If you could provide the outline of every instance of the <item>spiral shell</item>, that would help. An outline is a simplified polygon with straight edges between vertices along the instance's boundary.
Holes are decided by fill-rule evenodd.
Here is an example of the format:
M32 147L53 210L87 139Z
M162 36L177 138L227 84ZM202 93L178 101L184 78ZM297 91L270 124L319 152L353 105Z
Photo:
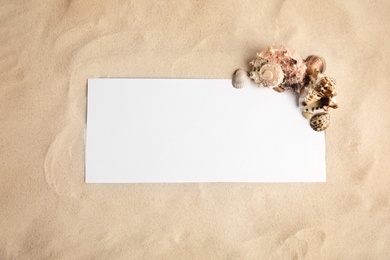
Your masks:
M284 74L281 68L278 64L274 63L267 63L261 67L260 72L259 70L259 75L261 79L261 85L268 88L274 88L278 86L282 83L284 78Z
M321 73L325 72L326 68L326 64L325 59L320 56L316 55L311 55L307 57L305 61L306 63L307 69L311 69L313 72L316 68Z
M290 50L283 46L270 45L267 49L261 52L257 52L256 57L250 64L252 73L251 78L260 86L270 84L274 90L280 90L280 92L286 90L294 92L299 94L304 84L306 72L306 65L302 58L295 52ZM275 64L279 65L283 73L282 83L281 81L277 86L273 85L276 83L269 83L261 84L261 78L259 74L261 68L267 64Z
M240 89L248 85L251 79L246 71L241 69L237 69L234 74L233 76L232 83L233 87Z
M319 113L315 115L310 119L310 125L313 130L318 131L323 131L328 128L328 127L330 123L330 114L328 113Z

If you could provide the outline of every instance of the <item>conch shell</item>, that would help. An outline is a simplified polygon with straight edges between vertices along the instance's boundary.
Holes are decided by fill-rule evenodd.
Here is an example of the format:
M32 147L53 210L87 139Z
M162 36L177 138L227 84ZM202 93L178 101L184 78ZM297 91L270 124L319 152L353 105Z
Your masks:
M239 89L244 87L248 85L251 79L250 78L247 71L241 69L237 69L234 74L233 76L232 83L233 87L237 88Z
M336 85L335 80L320 73L319 73L318 69L315 69L313 74L309 75L310 81L308 85L303 88L300 94L299 99L299 106L303 112L307 112L312 113L317 110L328 111L329 107L334 109L338 108L337 102L335 98L337 94L336 89Z
M251 67L251 78L260 86L268 86L279 92L286 90L299 93L304 84L306 69L305 61L295 52L290 50L283 46L270 45L265 51L257 53L255 59L249 63ZM267 82L260 76L264 75L260 73L262 67L270 63L274 71L278 70L277 73L274 73L271 82ZM278 64L283 74L283 78L281 75L280 70L275 68ZM266 74L262 77L268 78L270 74ZM267 70L271 68L268 66ZM276 86L274 85L280 83Z

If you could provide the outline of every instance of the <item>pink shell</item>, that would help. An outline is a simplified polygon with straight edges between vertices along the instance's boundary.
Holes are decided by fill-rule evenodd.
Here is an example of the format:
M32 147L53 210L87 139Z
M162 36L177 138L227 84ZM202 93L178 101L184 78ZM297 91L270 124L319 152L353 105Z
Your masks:
M284 81L281 85L284 89L299 93L304 84L305 75L306 71L306 65L302 58L294 51L292 51L283 46L270 45L266 50L262 52L258 52L256 55L256 59L250 63L252 70L257 69L256 67L262 65L266 63L276 63L280 65L283 71L284 75Z

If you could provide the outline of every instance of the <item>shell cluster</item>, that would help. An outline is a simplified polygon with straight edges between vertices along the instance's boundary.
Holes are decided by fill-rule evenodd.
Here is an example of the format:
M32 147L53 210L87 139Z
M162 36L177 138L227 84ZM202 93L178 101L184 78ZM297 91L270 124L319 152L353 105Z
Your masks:
M299 108L300 108L304 117L310 121L310 125L314 131L323 131L329 126L330 120L329 108L335 109L338 108L335 96L337 95L335 80L325 75L326 63L323 57L315 55L310 55L304 60L295 52L290 50L283 46L270 45L265 51L257 53L255 59L250 62L250 72L240 69L235 72L233 78L233 86L236 88L241 88L245 86L252 80L260 87L265 87L270 88L278 92L290 91L298 95Z

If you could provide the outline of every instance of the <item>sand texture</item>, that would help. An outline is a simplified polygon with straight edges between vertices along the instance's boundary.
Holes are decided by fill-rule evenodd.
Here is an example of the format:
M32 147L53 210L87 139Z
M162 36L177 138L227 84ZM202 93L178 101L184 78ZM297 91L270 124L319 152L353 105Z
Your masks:
M82 0L74 1L2 0L0 10L0 259L390 259L390 53L390 1L230 1L205 0L193 1L124 1ZM327 74L337 79L339 108L332 112L331 125L326 134L327 183L318 184L169 184L129 185L88 185L84 183L84 154L86 119L86 90L88 77L230 78L237 67L249 68L248 64L258 50L263 50L269 43L284 44L305 57L311 54L320 54L327 59Z

